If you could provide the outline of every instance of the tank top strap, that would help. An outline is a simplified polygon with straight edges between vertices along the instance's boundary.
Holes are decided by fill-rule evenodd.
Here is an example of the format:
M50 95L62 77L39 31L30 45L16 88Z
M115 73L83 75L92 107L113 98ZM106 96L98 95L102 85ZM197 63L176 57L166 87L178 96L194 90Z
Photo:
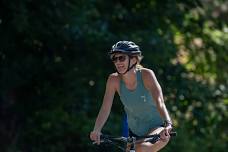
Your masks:
M137 86L140 88L144 88L144 85L142 77L142 72L143 71L139 70L137 72Z

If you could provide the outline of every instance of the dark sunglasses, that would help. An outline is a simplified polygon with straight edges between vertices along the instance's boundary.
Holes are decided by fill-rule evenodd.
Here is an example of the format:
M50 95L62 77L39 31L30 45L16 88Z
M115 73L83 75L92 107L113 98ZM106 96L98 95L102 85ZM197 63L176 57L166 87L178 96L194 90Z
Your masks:
M120 56L116 57L114 56L111 58L112 62L116 63L117 61L118 59L119 61L120 62L124 62L126 60L126 56Z

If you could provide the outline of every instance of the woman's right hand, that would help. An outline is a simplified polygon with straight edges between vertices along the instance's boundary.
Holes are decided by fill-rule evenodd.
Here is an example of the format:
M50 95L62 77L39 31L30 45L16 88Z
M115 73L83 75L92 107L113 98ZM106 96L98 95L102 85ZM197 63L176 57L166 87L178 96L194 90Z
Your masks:
M90 134L90 138L92 141L96 141L94 142L99 145L100 143L100 138L101 132L99 131L95 131L95 130L91 132Z

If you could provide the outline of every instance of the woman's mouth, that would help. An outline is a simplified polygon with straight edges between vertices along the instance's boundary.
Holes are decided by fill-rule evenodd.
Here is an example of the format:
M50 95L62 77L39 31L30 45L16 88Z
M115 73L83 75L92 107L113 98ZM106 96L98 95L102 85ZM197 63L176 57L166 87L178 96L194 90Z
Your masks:
M117 68L118 71L120 72L124 70L125 70L125 66L123 65L118 65Z

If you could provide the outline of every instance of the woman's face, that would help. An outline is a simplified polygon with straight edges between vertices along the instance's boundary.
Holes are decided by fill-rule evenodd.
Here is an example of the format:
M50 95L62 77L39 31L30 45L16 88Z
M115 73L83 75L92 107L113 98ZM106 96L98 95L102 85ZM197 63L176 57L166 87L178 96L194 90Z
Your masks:
M119 73L124 73L128 68L129 60L129 56L125 54L118 53L118 54L113 55L111 59ZM132 62L134 61L132 60L135 58L130 58L130 66L134 63L137 61Z

